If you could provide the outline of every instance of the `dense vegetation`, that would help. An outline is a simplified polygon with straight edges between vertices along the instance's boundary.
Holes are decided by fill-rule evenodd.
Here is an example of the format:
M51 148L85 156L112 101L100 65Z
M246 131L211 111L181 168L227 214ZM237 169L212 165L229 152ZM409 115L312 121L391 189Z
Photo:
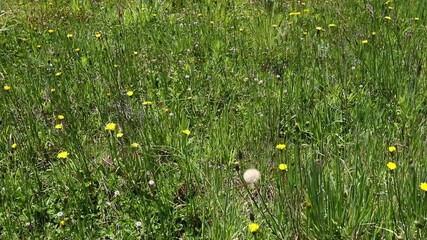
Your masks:
M346 0L341 1L199 0L134 0L49 0L29 1L1 0L0 8L0 239L427 239L427 88L426 73L427 41L427 9L424 1Z

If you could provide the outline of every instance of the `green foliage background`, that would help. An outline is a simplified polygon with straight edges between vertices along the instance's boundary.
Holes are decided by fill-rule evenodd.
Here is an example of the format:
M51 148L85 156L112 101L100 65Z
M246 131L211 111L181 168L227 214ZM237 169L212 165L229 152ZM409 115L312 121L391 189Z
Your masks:
M346 0L342 1L238 1L142 0L137 1L97 0L16 1L5 0L0 3L0 239L357 239L426 239L427 197L420 184L427 181L427 133L426 28L427 10L423 1ZM261 171L261 180L253 187L245 185L241 177L245 170L254 167ZM250 221L260 225L260 231L253 235L247 230ZM111 122L117 123L117 129L110 133L104 126ZM70 153L67 159L58 159L57 154L62 151ZM396 162L397 168L392 171L387 168L387 162ZM282 163L288 164L288 171L280 171L277 166ZM286 143L285 151L276 150L276 144ZM397 151L389 153L388 146L395 146ZM181 132L186 129L192 132L187 136ZM56 119L59 114L66 116L63 120ZM54 128L61 122L64 129Z

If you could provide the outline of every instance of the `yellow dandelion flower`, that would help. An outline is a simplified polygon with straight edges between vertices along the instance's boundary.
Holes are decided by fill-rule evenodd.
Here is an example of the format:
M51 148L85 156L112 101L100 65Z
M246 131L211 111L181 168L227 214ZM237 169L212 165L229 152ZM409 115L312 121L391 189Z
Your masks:
M277 146L276 144L276 149L280 150L284 150L286 148L286 144L278 144Z
M65 226L66 223L65 220L61 220L60 222L60 226L63 226L61 227Z
M332 28L337 27L337 25L333 23L327 25L329 26L327 27Z
M117 125L115 123L111 122L111 123L106 124L105 129L106 130L110 131L114 131L115 130Z
M120 132L116 134L116 137L119 138L123 137L124 134L121 132Z
M133 53L134 55L138 55L138 51L134 51Z
M67 35L68 40L69 39L73 38L73 34L69 33Z
M272 24L271 27L276 28L278 27L278 24Z
M112 93L110 92L106 94L109 98L110 97L112 96Z
M63 124L59 123L61 124L56 124L55 127L55 129L63 129Z
M36 45L36 48L40 49L42 46L40 45Z
M57 118L60 120L64 120L65 118L65 116L63 115L57 115Z
M283 163L278 165L280 166L279 167L278 166L279 170L284 171L288 171L288 165Z
M248 226L249 232L255 234L253 233L257 233L258 232L260 227L259 226L258 224L254 223L250 223Z
M296 16L301 15L301 12L293 12L289 13L289 16Z
M184 129L186 130L182 130L182 133L188 136L189 134L190 136L191 131L188 129Z
M308 32L306 31L304 31L303 34L303 35L307 36L305 35L308 35Z
M393 19L389 16L385 16L384 19L389 20Z
M52 29L50 29L49 28L48 33L54 33L56 31Z
M153 102L149 101L144 101L142 104L146 106L151 105L153 105Z
M74 51L78 53L79 52L82 50L79 48L75 48Z
M361 43L363 44L367 44L368 42L368 40L362 40Z
M396 169L397 167L396 163L392 162L388 162L387 165L388 169L391 170L391 171Z
M211 21L208 23L213 24L214 24L214 21Z
M113 66L114 68L118 68L119 65L118 64L114 64Z
M375 32L371 32L371 34L372 36L376 36L378 34Z
M95 32L95 36L98 40L99 39L102 37L101 33L97 32L96 34Z
M127 90L126 95L130 97L133 96L134 92L132 91L128 91Z
M200 17L204 15L203 14L200 13L196 16Z
M389 146L388 149L389 152L392 153L396 151L396 147L394 146Z
M58 153L57 158L61 159L65 159L68 158L69 154L67 151L62 151Z
M13 143L11 146L12 149L16 149L18 146L18 144L17 143Z
M389 10L393 10L395 8L393 6L389 6L388 8Z
M8 91L12 88L8 85L4 85L3 89L6 91Z
M58 72L54 75L57 77L60 77L62 74L62 72Z
M427 192L427 182L422 182L420 185L420 189L425 192Z
M56 91L56 89L55 88L51 88L50 91L52 93Z
M419 17L415 17L414 19L415 21L419 21L421 19Z
M306 208L311 208L312 206L312 202L308 199L306 199L305 204Z
M322 31L324 29L322 27L318 26L316 28L317 31Z
M139 147L139 144L134 142L134 143L131 144L132 149L133 148L135 148Z
M307 9L303 9L304 14L305 13L309 13L310 11L310 9L306 8Z
M244 31L244 28L239 28L239 31L242 32Z

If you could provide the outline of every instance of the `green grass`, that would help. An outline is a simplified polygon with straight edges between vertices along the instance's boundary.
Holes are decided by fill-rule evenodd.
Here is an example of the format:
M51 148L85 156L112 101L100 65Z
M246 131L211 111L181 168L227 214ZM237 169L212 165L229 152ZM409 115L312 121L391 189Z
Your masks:
M421 183L427 182L427 81L425 72L427 55L427 9L422 1L347 0L343 1L222 1L204 0L142 1L90 0L0 1L0 239L427 239L427 193L421 189ZM253 185L244 183L243 174L249 167L261 171L261 179ZM247 229L250 223L260 224L259 230L253 234ZM107 123L117 123L114 131L105 130ZM395 171L387 168L388 161L397 164ZM69 152L67 158L57 158L61 151ZM278 170L281 163L287 164L288 171ZM287 144L283 151L276 149L277 144ZM396 151L390 153L389 146L396 146Z

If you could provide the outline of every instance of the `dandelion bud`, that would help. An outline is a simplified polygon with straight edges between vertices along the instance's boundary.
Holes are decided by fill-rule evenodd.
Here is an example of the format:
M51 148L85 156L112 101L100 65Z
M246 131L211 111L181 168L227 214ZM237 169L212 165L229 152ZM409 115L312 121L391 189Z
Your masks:
M239 172L240 170L240 164L237 160L235 163L234 161L234 168L236 172Z

